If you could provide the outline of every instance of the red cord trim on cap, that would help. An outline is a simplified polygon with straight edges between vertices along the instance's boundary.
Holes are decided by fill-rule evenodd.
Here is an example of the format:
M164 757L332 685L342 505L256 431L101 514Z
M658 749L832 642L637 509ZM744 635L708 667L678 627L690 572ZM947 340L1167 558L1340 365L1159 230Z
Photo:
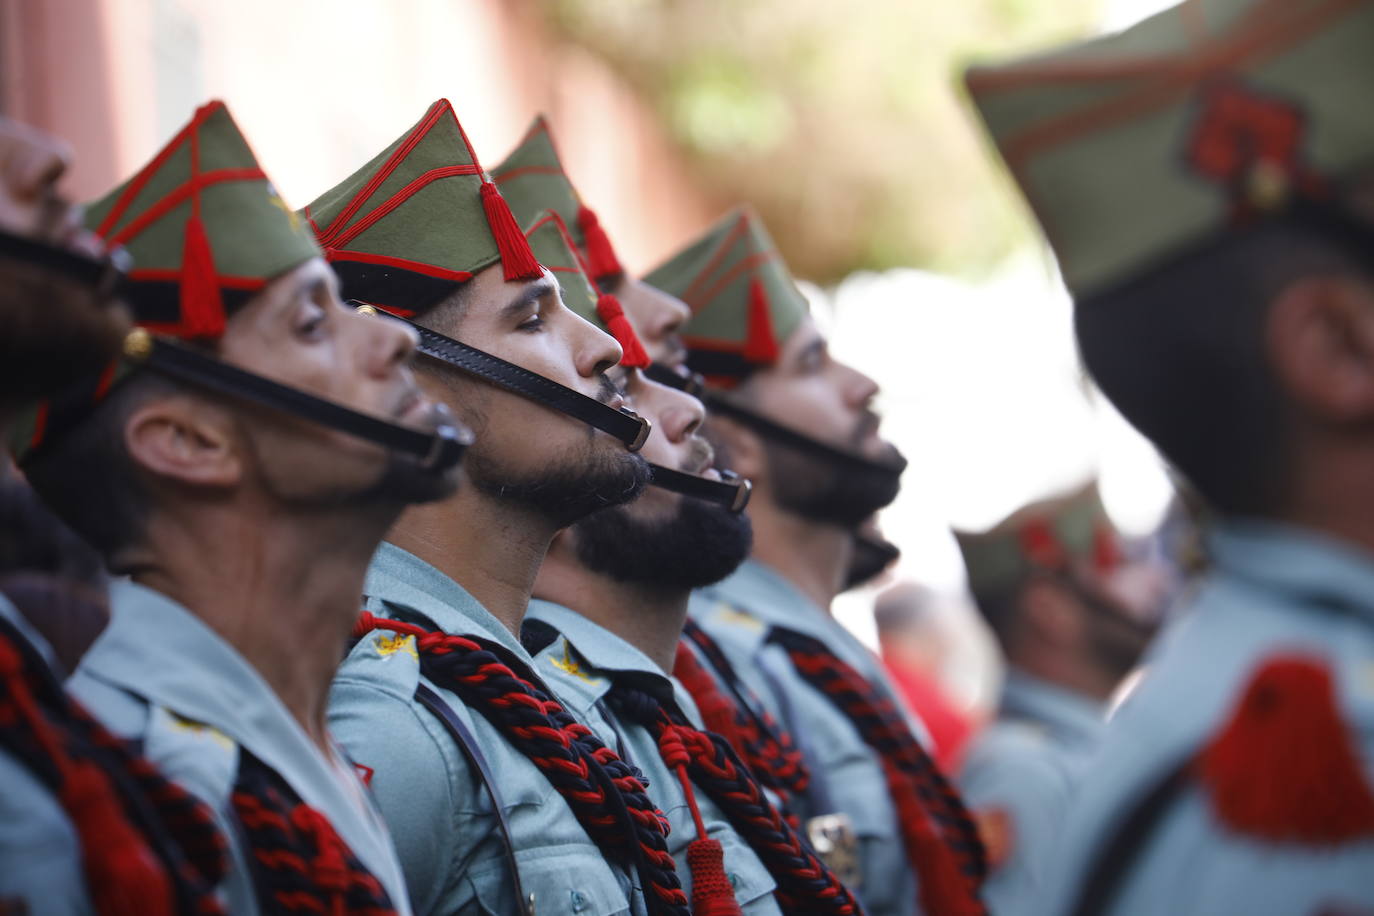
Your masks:
M550 175L566 177L562 169L545 166L527 166L503 172L499 175L493 175L491 180L498 185L506 181L532 174Z
M127 275L130 282L180 282L182 275L181 271L176 270L152 268L132 271ZM216 277L217 283L220 287L238 290L255 291L262 289L269 281L263 278L221 274Z
M111 245L118 245L135 236L189 198L193 199L193 211L198 211L197 199L199 191L206 187L229 182L266 180L266 174L259 168L220 169L206 173L179 186L106 241Z
M716 299L724 290L731 283L741 275L752 271L762 265L778 258L777 252L765 251L749 255L733 266L720 277L700 299L700 307L704 307Z
M701 350L733 354L743 354L744 346L742 342L727 341L711 338L705 338L683 335L683 342L688 350Z
M386 201L355 222L350 226L329 239L327 247L341 248L403 204L425 187L434 182L445 178L480 174L480 167L473 165L456 165L433 169L423 174L395 193Z
M204 105L197 109L190 122L131 180L110 211L95 230L96 234L105 239L111 229L146 185L192 133L198 130L201 124L216 112L226 107L222 101L216 100Z
M737 238L747 230L747 216L742 211L731 228L727 233L706 265L696 276L683 294L682 299L692 307L694 313L698 311L701 305L697 292L699 286L705 283L731 250Z
M328 248L324 250L326 259L330 262L344 261L393 266L440 279L451 280L455 282L465 282L471 279L473 274L466 271L456 271L421 262L402 258L356 251Z
M363 204L392 173L437 122L444 110L453 111L447 99L440 99L431 105L425 116L392 155L318 237L322 247L331 243L338 229L345 226Z

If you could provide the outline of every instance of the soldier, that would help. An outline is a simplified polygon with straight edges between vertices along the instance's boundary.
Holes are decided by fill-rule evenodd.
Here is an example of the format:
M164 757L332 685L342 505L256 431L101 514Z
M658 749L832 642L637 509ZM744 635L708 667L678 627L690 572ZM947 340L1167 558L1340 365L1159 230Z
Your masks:
M651 797L670 819L669 847L692 894L694 912L779 913L778 902L789 912L858 912L853 901L802 842L725 740L708 735L688 693L671 678L692 587L722 579L744 559L749 549L749 520L741 513L749 491L714 471L712 449L698 433L705 411L694 397L643 378L640 368L622 365L614 371L638 411L656 425L641 454L653 463L655 485L632 504L592 515L556 536L535 585L535 595L526 624L526 639L549 643L537 657L538 667L559 695L599 733L646 773ZM550 212L532 227L529 240L543 263L559 273L567 305L595 322L597 298L581 273L558 214Z
M830 850L833 862L858 859L849 874L870 913L912 913L919 893L925 913L977 912L976 887L982 860L974 826L900 710L879 661L827 613L828 606L846 581L854 528L895 497L905 461L878 433L879 419L870 406L878 387L863 374L833 359L766 232L752 211L736 211L645 279L682 298L694 311L683 333L690 367L706 377L710 435L722 460L756 484L750 511L756 537L752 557L733 576L693 597L692 616L718 645L738 680L747 682L806 749L812 777L804 807L815 843Z
M596 321L614 322L622 308L636 331L627 338L624 366L639 367L643 377L689 393L700 392L701 380L685 369L686 350L679 331L690 313L683 301L630 275L622 267L609 236L575 188L558 155L550 126L543 116L537 117L520 144L492 174L516 216L528 225L543 218L546 208L559 216L597 294ZM727 684L718 682L700 656L710 654L721 667L729 667L703 631L687 622L684 652L678 652L675 670L681 684L701 708L712 731L724 735L753 771L785 806L810 778L794 742L747 687L735 678ZM746 494L738 482L728 487L656 466L654 486L697 499L703 494L739 509ZM707 511L701 503L685 510L697 516ZM644 384L640 375L629 375L636 385ZM589 521L588 527L600 527L600 523Z
M538 568L556 531L594 511L635 498L649 478L648 465L636 454L649 430L605 374L622 359L621 345L565 307L552 274L539 265L495 185L487 179L448 101L440 100L399 139L306 210L349 295L375 308L413 318L422 339L422 383L481 433L466 462L470 485L447 500L406 514L383 543L368 576L362 638L343 664L331 701L330 724L354 758L371 773L371 784L397 839L416 910L425 913L686 913L687 902L665 842L665 823L633 771L551 695L518 637ZM623 316L616 328L630 344Z
M1374 2L1205 0L1181 5L1117 34L1008 66L970 71L968 85L1000 150L1045 228L1075 302L1075 331L1087 368L1104 393L1161 450L1211 510L1208 573L1151 652L1146 677L1113 716L1057 846L1042 914L1369 913L1374 906L1374 552L1371 443L1374 415L1374 274L1374 219L1370 191L1374 128L1365 108L1374 73Z
M0 461L0 763L0 912L135 914L220 911L212 889L225 866L222 844L206 810L160 776L65 695L59 683L106 620L108 609L99 559L43 509L26 485L12 474L7 457ZM79 212L55 188L69 160L64 144L32 128L0 117L0 321L0 359L5 383L0 396L0 436L34 401L113 359L128 324L128 312L114 295L123 262L81 226Z
M991 910L997 914L1038 913L1054 844L1078 783L1105 727L1106 702L1137 662L1151 635L1149 607L1132 605L1119 583L1123 566L1118 534L1102 507L1095 486L1089 485L1071 494L1026 506L987 532L957 534L975 601L1006 657L1007 671L997 719L973 741L959 783L978 820L992 871L984 894Z
M111 730L132 740L172 778L209 804L229 840L234 865L223 886L228 911L237 914L312 908L332 912L409 912L403 878L383 822L324 727L328 687L354 620L367 562L402 506L452 490L463 445L444 411L421 394L407 365L416 339L402 328L359 317L339 301L334 280L307 230L275 193L222 102L204 106L146 167L87 211L87 221L108 244L125 246L134 262L125 293L141 326L125 339L125 359L85 385L44 403L28 419L24 465L37 491L127 579L112 588L112 621L84 658L69 687Z

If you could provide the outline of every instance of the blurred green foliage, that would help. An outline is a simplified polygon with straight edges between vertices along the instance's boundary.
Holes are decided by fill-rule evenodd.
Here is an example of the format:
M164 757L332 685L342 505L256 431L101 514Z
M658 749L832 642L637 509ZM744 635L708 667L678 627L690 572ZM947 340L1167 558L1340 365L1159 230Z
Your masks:
M560 34L606 61L642 93L688 158L701 183L723 206L745 199L759 207L797 275L820 282L831 282L856 269L910 265L969 275L981 274L1032 237L1031 220L1000 168L967 104L959 74L968 62L1026 52L1086 34L1098 19L1098 0L550 0L536 0Z

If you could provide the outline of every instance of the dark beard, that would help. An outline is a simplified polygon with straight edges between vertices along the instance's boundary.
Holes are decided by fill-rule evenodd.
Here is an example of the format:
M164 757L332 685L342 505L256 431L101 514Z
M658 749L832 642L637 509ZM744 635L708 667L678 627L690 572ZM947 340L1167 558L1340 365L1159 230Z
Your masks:
M640 456L625 451L591 459L590 466L577 467L564 462L532 479L511 477L510 472L481 453L479 443L467 452L465 463L468 479L475 488L488 495L536 510L550 519L559 527L565 527L598 511L629 502L636 498L648 484L651 476L648 463Z
M889 445L890 454L878 460L891 464L891 468L869 467L846 463L842 466L821 456L765 439L764 443L775 500L780 508L814 522L846 528L855 528L878 510L890 504L900 491L900 478L906 463L895 448Z
M91 291L40 266L0 258L0 317L6 332L0 335L0 368L5 388L0 394L0 408L12 408L97 372L118 355L123 332L108 303L98 303Z
M669 518L650 522L636 519L629 508L621 507L591 515L577 524L575 546L579 561L590 570L622 583L646 586L661 592L684 592L720 581L734 571L747 556L752 546L752 529L747 515L704 501L682 496L677 513Z

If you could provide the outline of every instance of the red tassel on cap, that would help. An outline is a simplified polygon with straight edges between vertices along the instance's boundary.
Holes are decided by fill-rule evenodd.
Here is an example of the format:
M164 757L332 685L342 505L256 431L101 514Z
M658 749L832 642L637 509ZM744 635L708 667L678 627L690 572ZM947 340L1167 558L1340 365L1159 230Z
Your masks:
M693 819L697 837L688 845L687 854L692 883L691 913L695 916L743 916L735 897L733 888L724 870L723 850L719 841L709 837L698 807L693 787L687 772L688 753L676 726L666 725L659 737L660 754L665 763L676 772Z
M612 245L593 210L584 204L579 207L577 221L585 240L585 249L592 278L598 281L619 276L624 272Z
M629 368L647 368L651 362L636 332L626 316L620 303L614 296L608 293L601 293L596 304L597 313L611 334L621 346L623 354L620 364Z
M484 181L481 186L481 200L492 236L497 246L502 263L505 281L538 279L542 274L542 269L506 202L493 182Z
M770 365L777 361L780 352L772 324L770 307L766 293L759 279L756 277L751 280L748 308L747 336L743 351L744 358L750 362L762 365Z
M220 337L225 329L226 318L211 247L202 222L198 215L193 215L186 224L184 236L180 288L180 303L181 317L178 330L181 336L189 340Z
M1120 548L1115 534L1107 524L1100 522L1094 527L1093 540L1093 559L1095 570L1104 573L1110 572L1118 567L1121 562Z
M1020 534L1021 547L1026 557L1031 564L1043 570L1058 570L1067 565L1068 559L1062 546L1049 521L1042 518L1033 518L1025 523Z
M1362 762L1339 710L1330 673L1320 659L1299 654L1270 657L1254 675L1232 718L1201 755L1197 763L1200 778L1209 790L1216 817L1236 832L1273 841L1331 845L1374 837L1374 795L1366 782Z

